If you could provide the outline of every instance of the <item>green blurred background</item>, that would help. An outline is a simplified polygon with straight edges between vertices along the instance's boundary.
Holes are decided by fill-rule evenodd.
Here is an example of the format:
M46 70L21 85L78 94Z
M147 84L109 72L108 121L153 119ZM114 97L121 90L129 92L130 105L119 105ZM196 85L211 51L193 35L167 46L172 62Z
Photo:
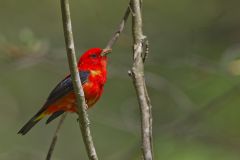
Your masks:
M150 52L145 69L148 88L153 107L154 153L156 160L240 160L240 134L240 97L240 13L238 0L203 0L199 1L189 0L149 0L144 2L143 14L144 22L144 31L150 42ZM52 88L68 73L68 68L64 42L59 1L55 0L0 0L0 130L0 160L42 160L45 156L58 120L46 126L43 121L24 137L16 134L22 126L43 104ZM100 159L109 160L136 160L141 158L139 111L132 82L126 73L132 64L132 58L131 47L132 43L130 22L113 49L113 53L109 56L108 79L103 96L95 108L89 110L92 131L98 154ZM119 23L128 3L128 0L116 1L107 0L103 1L93 0L71 0L71 9L76 48L79 56L90 47L104 47ZM77 116L73 114L68 116L62 128L54 154L54 160L68 160L87 159L80 132L77 122Z

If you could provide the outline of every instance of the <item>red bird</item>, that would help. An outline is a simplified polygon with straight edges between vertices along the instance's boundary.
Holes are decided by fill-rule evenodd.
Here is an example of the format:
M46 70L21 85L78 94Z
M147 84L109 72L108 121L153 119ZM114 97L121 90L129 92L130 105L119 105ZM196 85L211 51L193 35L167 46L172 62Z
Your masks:
M106 67L107 63L107 59L106 55L112 50L103 50L99 48L92 48L85 52L80 58L78 64L78 68L81 81L85 95L86 102L88 107L92 107L99 99L103 91L103 88L106 81L107 72ZM72 81L70 75L69 75L64 79L53 89L42 108L28 121L18 133L24 135L38 122L47 115L51 115L50 116L45 123L47 124L65 112L77 112L76 102L76 98L74 93Z

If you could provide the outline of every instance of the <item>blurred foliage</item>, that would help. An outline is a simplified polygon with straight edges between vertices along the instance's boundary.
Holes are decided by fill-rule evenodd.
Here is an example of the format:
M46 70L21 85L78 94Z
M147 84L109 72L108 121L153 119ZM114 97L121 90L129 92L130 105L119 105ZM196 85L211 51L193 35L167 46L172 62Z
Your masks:
M144 30L150 41L150 54L146 62L146 78L153 106L154 124L154 143L155 159L174 160L236 160L240 159L239 149L240 145L240 111L239 104L240 86L239 82L240 66L240 19L239 9L240 1L208 0L197 1L189 0L164 0L158 1L150 0L144 2L143 14L144 18ZM42 106L50 91L68 72L68 68L63 35L59 1L44 0L40 1L32 0L19 1L15 0L0 0L0 106L0 135L1 139L0 150L0 160L19 160L44 159L57 123L57 120L46 127L43 121L38 125L27 135L23 137L16 134L22 125ZM109 71L108 82L105 87L105 93L95 108L89 111L93 135L100 159L109 160L136 160L141 158L140 139L139 112L134 89L132 83L127 74L132 62L131 45L132 40L130 22L126 29L109 57ZM118 24L129 1L100 1L95 0L87 1L71 0L71 8L76 47L79 56L87 49L91 47L104 47ZM86 154L76 120L77 116L73 114L68 116L61 131L60 137L54 155L54 160L75 159L86 159Z

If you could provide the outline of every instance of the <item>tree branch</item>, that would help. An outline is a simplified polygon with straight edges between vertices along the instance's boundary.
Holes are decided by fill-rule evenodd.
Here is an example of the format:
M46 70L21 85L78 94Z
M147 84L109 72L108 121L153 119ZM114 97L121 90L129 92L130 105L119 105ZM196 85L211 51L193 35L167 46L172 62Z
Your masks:
M141 119L142 141L142 149L144 160L151 160L153 159L152 136L152 119L151 108L152 108L149 96L147 90L145 82L144 73L144 62L146 57L144 54L144 44L146 41L146 37L143 35L142 26L141 3L140 0L131 0L131 8L133 13L132 16L132 23L133 43L134 41L133 48L133 61L134 59L133 65L131 71L130 71L137 94L139 104L141 113ZM148 45L147 47L147 54L148 52Z
M58 137L60 129L66 117L67 113L65 112L61 117L61 118L58 124L52 140L50 147L47 154L46 160L51 160L52 154L54 150L54 148L56 144Z
M73 37L71 21L69 4L68 0L61 0L61 5L62 17L64 33L66 47L68 59L69 66L72 80L75 94L76 95L77 103L77 107L79 118L79 125L82 133L82 137L87 151L88 156L90 160L98 160L98 159L94 145L91 134L89 126L89 121L86 109L87 107L85 100L84 93L80 79L77 67L77 62L75 54L74 44Z

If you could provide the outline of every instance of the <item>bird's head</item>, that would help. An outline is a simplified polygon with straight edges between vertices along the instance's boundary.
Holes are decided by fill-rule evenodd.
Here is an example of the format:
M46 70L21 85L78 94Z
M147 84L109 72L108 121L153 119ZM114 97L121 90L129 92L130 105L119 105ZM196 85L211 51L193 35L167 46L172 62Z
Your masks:
M92 48L88 50L80 57L78 64L78 68L79 67L82 69L93 69L102 68L106 68L107 60L107 54L111 52L111 49Z

